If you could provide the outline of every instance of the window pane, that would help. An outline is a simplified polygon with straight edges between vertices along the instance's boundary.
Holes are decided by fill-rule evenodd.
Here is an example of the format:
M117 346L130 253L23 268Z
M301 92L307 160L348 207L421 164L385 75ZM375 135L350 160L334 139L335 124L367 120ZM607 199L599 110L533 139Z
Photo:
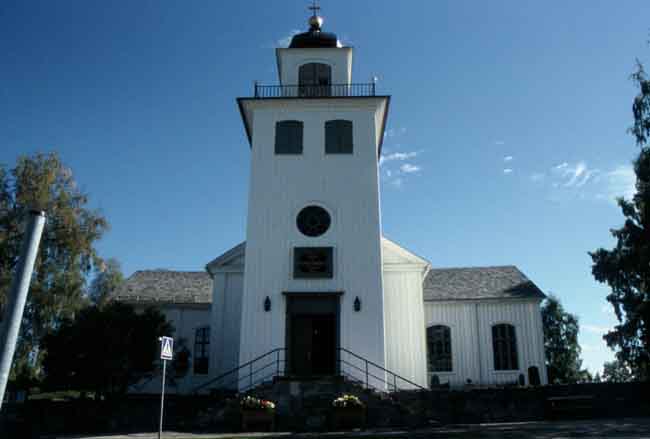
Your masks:
M303 147L303 123L299 121L281 121L276 123L275 148L275 154L301 154Z
M195 331L194 362L193 360L194 370L194 374L207 374L209 370L209 326L195 329Z
M326 140L325 145L327 154L353 154L353 136L352 121L346 120L332 120L325 123L325 136Z
M308 63L299 67L299 96L310 97L328 96L331 95L331 68L329 65L321 63Z
M452 354L450 328L442 325L438 325L427 328L428 357L429 369L432 372L452 371Z
M515 327L513 325L505 324L500 324L492 327L493 346L494 366L494 370L514 370L518 369L518 360Z

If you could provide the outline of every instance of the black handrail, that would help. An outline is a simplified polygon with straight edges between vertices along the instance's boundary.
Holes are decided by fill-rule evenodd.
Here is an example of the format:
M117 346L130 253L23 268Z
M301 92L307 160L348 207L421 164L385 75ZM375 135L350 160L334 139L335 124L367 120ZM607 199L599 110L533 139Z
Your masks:
M276 348L220 375L194 388L191 393L195 393L207 387L212 386L226 378L231 377L227 382L222 382L220 387L227 387L234 383L237 389L241 394L249 391L269 378L285 376L286 360L286 354L281 359L281 353L287 352L287 348ZM371 378L384 384L389 391L399 391L398 382L403 382L419 390L426 390L424 387L385 368L345 348L337 348L338 375L347 377L367 389L373 389L383 392L387 391L371 385L370 380ZM347 354L362 362L363 368L341 357L341 353ZM259 373L275 365L275 370L259 378ZM274 359L265 361L261 366L256 363L275 355ZM349 372L355 370L363 376L364 380ZM246 368L248 373L243 375L238 373ZM244 380L248 380L247 385L240 385ZM381 372L370 370L371 366ZM281 362L284 367L280 368ZM380 376L383 371L384 377Z
M338 357L339 367L340 370L340 365L345 364L350 366L360 371L365 374L365 388L371 388L376 386L370 386L369 378L371 377L380 381L385 384L389 389L391 384L389 380L377 376L369 372L369 366L372 366L389 375L392 379L393 391L398 391L399 389L397 385L398 380L402 381L420 390L427 390L426 388L395 373L347 349L340 347L338 349L339 353ZM357 359L362 361L365 366L365 370L341 358L340 352L348 354ZM339 370L339 374L344 371Z
M375 82L367 83L335 84L315 85L261 85L256 82L254 85L254 98L311 98L334 97L358 97L375 96L376 90L376 86Z
M239 387L239 382L246 378L249 378L249 386L244 388L243 390L248 390L254 387L254 375L263 370L275 364L276 366L276 372L275 376L280 376L280 363L286 364L286 359L280 359L280 353L286 351L286 348L276 348L224 373L192 389L191 393L196 393L201 390L216 383L221 380L238 372L243 369L248 368L249 374L242 377L238 376L233 380L230 381L226 384L230 384L236 382ZM263 359L272 355L273 354L277 355L274 361L254 370L253 369L254 364ZM283 370L281 374L285 374Z

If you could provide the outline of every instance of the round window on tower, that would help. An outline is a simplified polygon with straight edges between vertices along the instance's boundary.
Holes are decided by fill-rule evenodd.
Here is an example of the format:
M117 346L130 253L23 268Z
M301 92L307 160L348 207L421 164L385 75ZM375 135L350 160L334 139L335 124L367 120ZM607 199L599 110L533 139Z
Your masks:
M304 208L298 214L296 221L299 231L303 234L310 237L317 237L323 235L329 228L331 224L331 218L328 212L321 207L312 205Z

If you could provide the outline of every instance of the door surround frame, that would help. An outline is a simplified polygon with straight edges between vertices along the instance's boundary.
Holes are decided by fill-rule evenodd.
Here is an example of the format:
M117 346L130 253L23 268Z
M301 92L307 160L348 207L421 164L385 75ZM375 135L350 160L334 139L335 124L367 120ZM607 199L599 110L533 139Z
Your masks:
M341 321L340 317L341 303L340 297L345 293L342 291L329 291L301 292L285 291L281 293L285 298L285 361L287 361L289 374L291 374L293 366L291 363L292 353L291 321L294 314L299 315L308 315L311 313L302 311L294 312L291 306L301 299L322 299L331 301L333 306L331 311L334 311L335 327L336 334L335 335L335 374L340 374L339 352L341 333L340 327ZM322 312L314 311L312 315L324 315L331 314L331 312Z

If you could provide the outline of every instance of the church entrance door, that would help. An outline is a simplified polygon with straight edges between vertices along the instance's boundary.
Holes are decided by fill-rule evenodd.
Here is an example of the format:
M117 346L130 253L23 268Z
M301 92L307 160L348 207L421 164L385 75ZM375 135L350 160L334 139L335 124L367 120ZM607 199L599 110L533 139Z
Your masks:
M302 376L327 375L335 375L335 355L336 351L335 338L335 315L306 316L302 315L293 316L292 333L293 337L292 344L292 374Z
M313 376L336 375L336 360L338 341L338 295L333 295L310 297L299 296L295 294L288 297L287 310L287 342L290 375L304 377Z

